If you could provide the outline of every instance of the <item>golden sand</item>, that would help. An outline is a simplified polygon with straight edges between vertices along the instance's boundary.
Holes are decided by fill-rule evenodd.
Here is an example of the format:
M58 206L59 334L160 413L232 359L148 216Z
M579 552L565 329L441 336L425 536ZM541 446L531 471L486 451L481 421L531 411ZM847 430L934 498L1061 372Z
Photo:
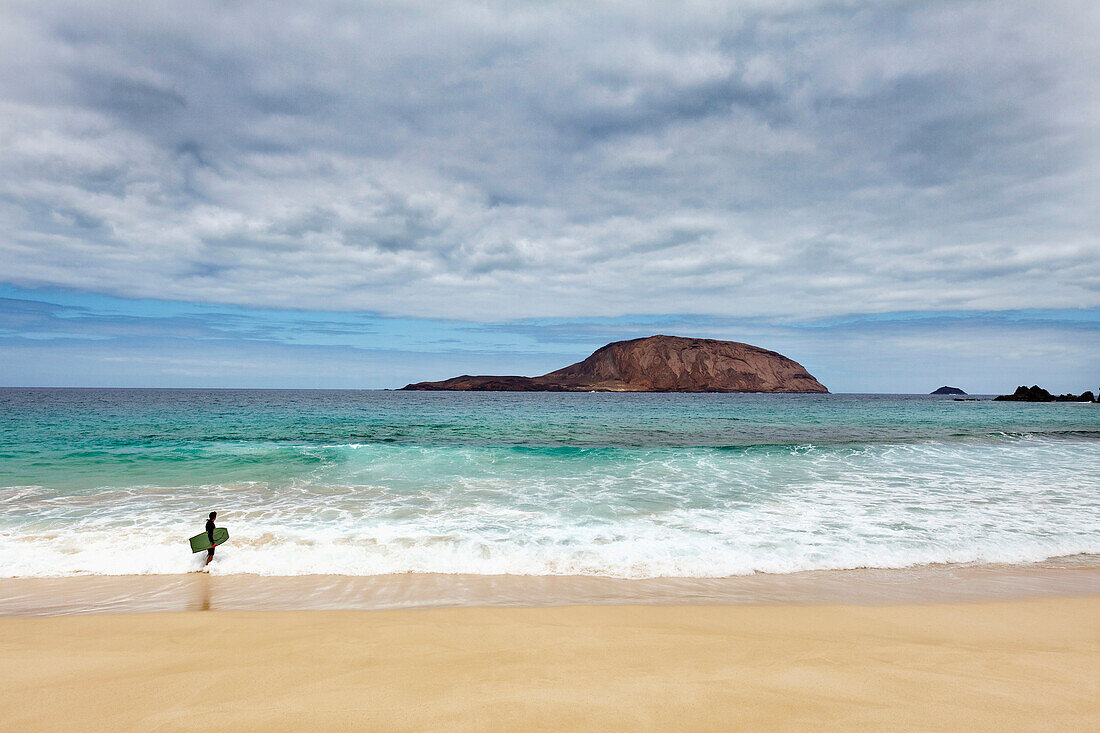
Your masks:
M375 611L201 612L0 619L0 728L7 730L464 730L572 729L577 730L694 730L745 729L1100 730L1100 597L945 605L776 607L750 606L636 606Z

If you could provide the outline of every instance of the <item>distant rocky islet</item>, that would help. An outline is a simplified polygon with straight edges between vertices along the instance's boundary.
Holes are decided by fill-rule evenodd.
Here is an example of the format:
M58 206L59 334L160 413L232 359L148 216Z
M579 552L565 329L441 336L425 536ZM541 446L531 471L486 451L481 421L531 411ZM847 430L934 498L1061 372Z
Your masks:
M610 343L580 362L540 376L478 376L464 375L441 381L412 383L402 389L409 390L482 391L555 391L809 393L827 394L828 390L800 364L778 353L740 342L658 335L649 337Z
M443 380L411 383L401 389L412 391L436 391L685 392L796 393L827 394L829 390L799 363L779 353L741 342L662 335L608 343L581 361L544 375L532 377L513 375L463 375ZM1021 385L1013 394L994 397L995 401L1041 402L1097 402L1094 392L1056 395L1036 385L1029 387ZM929 393L938 396L967 397L961 388L945 385Z
M1029 387L1021 384L1012 395L1001 395L994 398L995 401L1047 402L1096 402L1097 398L1092 391L1086 391L1078 395L1068 393L1060 395L1054 395L1047 390L1036 385Z

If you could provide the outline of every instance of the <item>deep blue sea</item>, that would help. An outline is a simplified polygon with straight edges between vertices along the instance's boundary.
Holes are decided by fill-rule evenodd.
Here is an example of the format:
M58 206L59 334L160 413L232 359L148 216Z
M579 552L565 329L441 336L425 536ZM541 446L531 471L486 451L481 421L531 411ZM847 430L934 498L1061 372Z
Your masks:
M212 573L368 575L413 572L641 577L721 577L749 573L868 567L903 567L931 563L1017 563L1100 551L1100 406L1085 404L1020 404L921 396L548 393L454 393L351 391L4 389L0 391L0 577L184 573L200 567L186 542L213 509L233 536L211 565Z

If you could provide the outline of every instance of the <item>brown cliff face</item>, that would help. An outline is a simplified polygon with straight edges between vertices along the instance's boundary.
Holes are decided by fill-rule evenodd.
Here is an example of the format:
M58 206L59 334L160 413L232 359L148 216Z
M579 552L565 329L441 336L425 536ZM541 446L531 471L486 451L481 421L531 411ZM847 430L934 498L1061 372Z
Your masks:
M424 382L406 385L405 390L513 391L584 391L828 393L827 389L796 362L775 352L738 342L657 335L651 337L611 343L599 349L583 361L538 377L504 376L461 376L438 382Z

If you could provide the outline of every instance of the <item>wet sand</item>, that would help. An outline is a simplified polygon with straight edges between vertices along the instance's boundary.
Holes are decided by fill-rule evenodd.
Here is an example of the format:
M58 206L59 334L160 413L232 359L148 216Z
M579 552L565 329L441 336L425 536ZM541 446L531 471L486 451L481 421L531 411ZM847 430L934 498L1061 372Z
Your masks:
M807 605L840 604L871 605L945 603L1100 595L1100 557L1076 556L1025 565L936 565L905 569L874 569L750 575L727 578L665 578L637 580L581 576L505 576L410 574L359 577L324 575L281 577L197 573L160 576L81 576L58 578L0 579L0 616L45 616L73 614L199 611L381 610L472 606L647 605Z
M0 689L0 722L9 730L193 730L197 726L242 730L521 730L535 728L571 730L684 730L751 729L1094 730L1100 727L1100 597L940 605L854 606L584 606L549 608L460 608L436 610L160 613L0 619L0 664L7 671Z

